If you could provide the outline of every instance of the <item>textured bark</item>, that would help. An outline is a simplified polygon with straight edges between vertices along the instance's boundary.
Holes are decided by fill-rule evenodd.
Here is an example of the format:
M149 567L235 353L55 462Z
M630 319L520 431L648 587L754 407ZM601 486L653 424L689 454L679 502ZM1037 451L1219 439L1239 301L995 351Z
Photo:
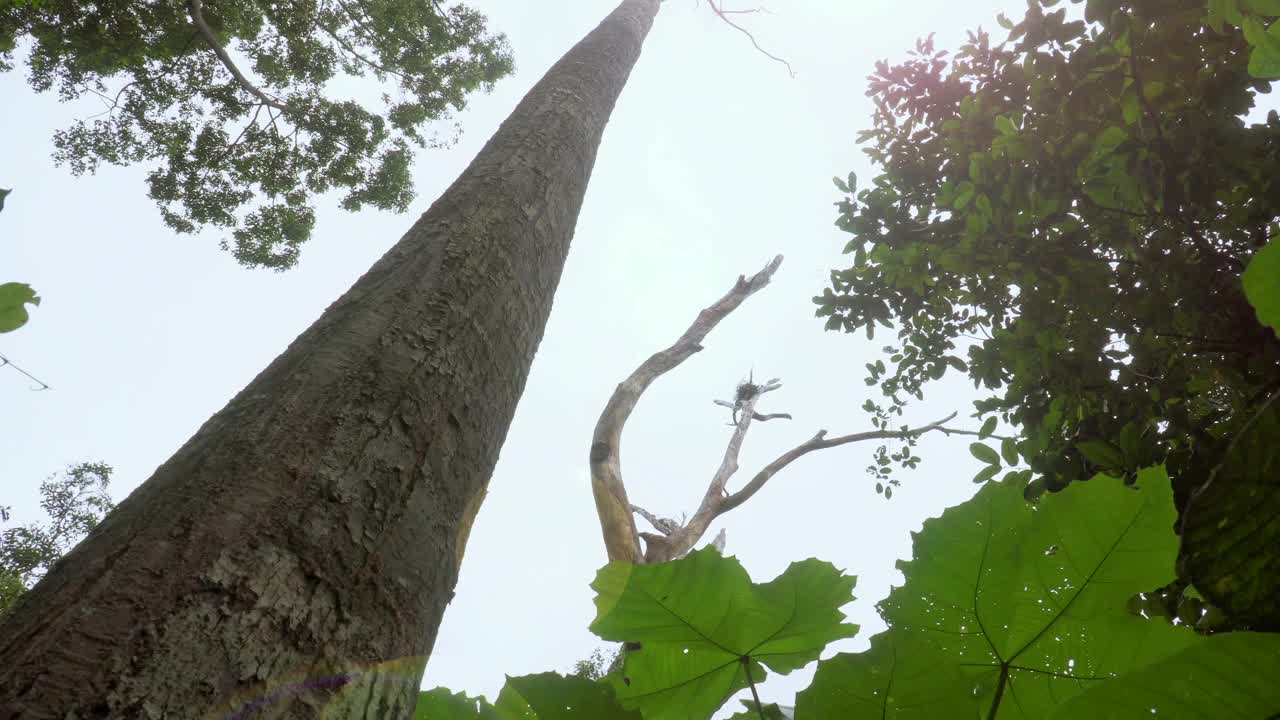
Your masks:
M408 718L445 607L452 597L463 549L544 328L603 128L660 4L658 0L626 0L535 86L462 175L384 257L22 599L0 626L0 718Z

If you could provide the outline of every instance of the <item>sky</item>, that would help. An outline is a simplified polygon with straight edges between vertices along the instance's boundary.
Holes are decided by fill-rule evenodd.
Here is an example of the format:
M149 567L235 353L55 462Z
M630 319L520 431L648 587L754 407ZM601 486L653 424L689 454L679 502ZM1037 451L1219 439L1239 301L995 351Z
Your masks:
M902 59L918 38L935 31L939 48L957 48L967 28L994 27L998 11L1019 18L1025 0L772 0L769 13L743 17L762 44L796 68L795 79L694 0L665 1L605 133L548 326L469 543L455 599L447 611L423 684L494 697L507 676L570 668L602 643L586 629L595 612L589 583L605 557L587 476L591 429L612 389L649 355L674 341L702 309L778 253L786 257L772 284L748 300L705 340L705 350L656 382L642 398L622 437L623 473L632 501L666 517L693 513L731 433L727 410L712 404L749 375L781 378L784 386L761 401L762 412L790 412L795 419L753 425L741 454L738 482L823 428L833 435L871 429L859 405L878 391L863 384L863 364L877 359L883 339L825 331L810 299L824 289L830 270L849 264L840 251L850 238L833 227L839 193L830 179L855 170L864 183L875 175L854 140L872 121L864 82L877 59ZM217 246L224 232L178 237L164 227L144 188L145 168L108 168L79 179L50 161L52 131L99 111L92 99L65 104L29 89L22 70L0 75L5 118L0 140L0 186L14 188L0 216L0 281L28 281L44 298L28 326L0 337L0 353L52 387L40 392L13 369L0 369L0 505L12 506L14 524L39 520L39 482L71 463L98 459L116 467L111 492L117 500L132 491L386 251L459 173L534 82L614 7L612 0L475 0L513 46L518 71L457 116L465 134L455 148L419 153L414 170L419 195L410 214L344 213L333 196L319 199L317 228L297 267L285 273L244 269ZM777 476L754 499L712 525L727 530L727 554L738 557L757 582L772 579L792 561L818 556L857 576L856 601L844 609L863 631L826 652L861 650L882 626L873 607L901 577L893 565L910 554L910 534L927 518L972 496L978 463L967 451L970 438L931 436L920 443L921 464L886 503L865 471L875 445L850 445L805 456ZM960 411L958 424L973 428L971 385L949 377L909 411L914 425ZM764 699L788 704L812 675L813 666L765 684Z

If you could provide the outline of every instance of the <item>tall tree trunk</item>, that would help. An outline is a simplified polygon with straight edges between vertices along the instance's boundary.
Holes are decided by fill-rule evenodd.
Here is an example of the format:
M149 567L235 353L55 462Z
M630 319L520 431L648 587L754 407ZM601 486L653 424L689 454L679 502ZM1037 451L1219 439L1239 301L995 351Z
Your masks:
M626 0L534 87L460 177L384 257L22 599L0 626L0 718L395 718L408 716L444 610L451 599L464 547L547 320L603 128L656 14L661 0Z

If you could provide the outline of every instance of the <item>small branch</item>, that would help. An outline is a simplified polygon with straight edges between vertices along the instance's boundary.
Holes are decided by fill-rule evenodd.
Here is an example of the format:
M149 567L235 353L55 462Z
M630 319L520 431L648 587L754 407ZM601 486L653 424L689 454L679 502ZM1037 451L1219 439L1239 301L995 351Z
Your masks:
M813 451L866 440L891 439L900 439L919 436L934 430L950 433L978 435L978 433L953 429L945 427L945 423L955 418L957 413L953 412L946 417L921 427L904 431L872 431L847 435L828 439L825 430L819 431L814 437L780 456L763 469L740 490L726 498L721 505L717 515L727 512L744 503L764 486L775 474L800 457Z
M795 78L796 74L788 61L765 50L758 42L752 33L730 19L729 15L754 13L759 10L723 10L723 2L717 4L716 0L707 0L708 4L716 15L727 24L747 36L757 51L769 58L784 65L791 77Z
M589 457L592 489L609 560L639 562L643 559L631 504L628 499L620 468L620 441L623 428L641 395L656 378L671 370L702 349L701 342L713 328L748 297L768 285L783 259L780 254L760 271L749 278L740 276L732 289L709 307L702 310L690 326L673 345L650 356L617 387L606 404L594 429Z
M982 432L946 427L933 428L948 436L953 435L983 437ZM995 440L1018 440L1018 438L991 434L984 437Z
M193 24L209 44L211 48L220 61L242 88L260 100L262 103L281 111L285 111L289 108L277 100L272 98L256 86L241 72L204 19L202 12L202 0L188 0L188 8Z
M29 373L10 361L7 357L0 355L0 368L7 366L12 367L13 369L39 385L39 387L31 388L31 390L36 391L49 390L50 386Z

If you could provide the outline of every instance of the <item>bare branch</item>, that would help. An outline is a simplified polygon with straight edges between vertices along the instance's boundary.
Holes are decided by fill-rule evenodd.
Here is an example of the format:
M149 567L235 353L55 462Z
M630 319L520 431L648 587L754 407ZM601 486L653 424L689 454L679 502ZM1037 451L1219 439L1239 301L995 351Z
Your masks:
M281 111L289 109L286 105L269 96L255 85L241 72L204 19L202 12L202 0L188 0L188 8L193 24L209 44L211 48L220 61L242 88L257 98L260 102Z
M589 458L592 488L609 561L641 562L642 557L637 530L620 469L620 440L624 425L642 393L656 378L672 369L702 349L701 342L713 328L748 297L767 285L784 258L779 254L759 272L749 278L740 276L732 289L709 307L703 309L689 327L673 345L650 356L631 375L618 385L602 412L594 430Z
M716 0L706 0L714 13L730 26L747 36L757 51L769 58L784 65L793 79L797 75L788 61L765 50L758 42L751 32L734 22L729 16L736 14L748 14L757 12L761 9L751 10L727 10L723 8L723 2L717 4Z

